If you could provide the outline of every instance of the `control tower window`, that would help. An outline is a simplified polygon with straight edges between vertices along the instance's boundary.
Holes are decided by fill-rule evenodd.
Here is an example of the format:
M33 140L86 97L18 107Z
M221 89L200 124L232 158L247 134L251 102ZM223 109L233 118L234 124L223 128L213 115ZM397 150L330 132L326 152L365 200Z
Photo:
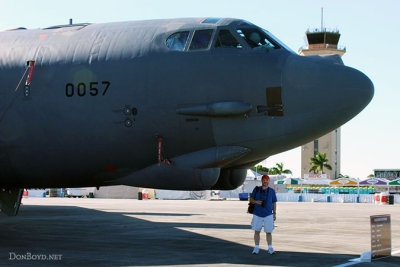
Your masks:
M189 31L184 31L182 32L178 32L171 35L167 38L166 43L167 47L168 47L173 50L183 51L189 35Z
M239 49L243 48L243 47L232 34L229 30L220 30L218 34L218 35L215 46L217 48L239 48Z
M256 28L240 28L242 29L237 29L237 33L245 40L252 49L263 49L267 50L278 49L280 48L278 44L277 44L271 39L262 31Z
M213 31L214 30L208 29L210 30L199 30L195 31L192 41L190 45L189 50L193 50L206 49L208 48L210 43Z

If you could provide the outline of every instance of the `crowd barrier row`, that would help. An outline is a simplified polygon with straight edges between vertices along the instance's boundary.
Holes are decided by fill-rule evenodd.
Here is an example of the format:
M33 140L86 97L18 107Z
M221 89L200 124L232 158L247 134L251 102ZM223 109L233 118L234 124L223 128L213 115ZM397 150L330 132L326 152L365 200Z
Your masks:
M375 203L375 195L373 194L328 194L314 194L310 193L306 194L282 193L276 193L278 202L324 202L347 203ZM394 204L400 204L400 195L396 194L394 197Z

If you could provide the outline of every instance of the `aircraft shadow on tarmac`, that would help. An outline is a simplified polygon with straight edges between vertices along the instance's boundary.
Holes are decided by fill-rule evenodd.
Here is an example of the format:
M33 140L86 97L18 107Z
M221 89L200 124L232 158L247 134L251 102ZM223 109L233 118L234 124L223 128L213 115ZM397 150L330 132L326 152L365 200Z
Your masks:
M176 216L191 216L195 214L149 213L127 213L107 212L71 206L24 206L17 217L0 216L0 265L8 266L13 265L68 265L85 266L94 264L98 266L115 266L140 265L144 266L159 265L224 264L284 266L331 266L344 263L359 255L337 255L317 253L285 252L279 252L274 255L268 255L264 250L258 255L251 255L252 247L180 229L179 228L202 228L229 229L235 237L235 230L249 229L247 225L171 222L153 222L125 215ZM49 255L54 254L62 255L62 259L58 261L27 261L9 260L11 252L24 255L28 253ZM252 239L252 232L249 230L249 239ZM397 264L400 263L399 257L395 257Z

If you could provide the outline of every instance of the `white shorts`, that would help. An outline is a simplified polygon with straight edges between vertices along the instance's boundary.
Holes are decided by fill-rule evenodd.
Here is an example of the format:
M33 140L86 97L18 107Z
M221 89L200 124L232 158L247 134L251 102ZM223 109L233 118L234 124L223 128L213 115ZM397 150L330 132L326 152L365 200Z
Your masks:
M271 213L271 215L264 217L260 217L256 215L253 215L253 218L251 224L252 230L257 231L261 231L261 230L264 225L264 231L267 233L272 233L274 229L274 223L273 216Z

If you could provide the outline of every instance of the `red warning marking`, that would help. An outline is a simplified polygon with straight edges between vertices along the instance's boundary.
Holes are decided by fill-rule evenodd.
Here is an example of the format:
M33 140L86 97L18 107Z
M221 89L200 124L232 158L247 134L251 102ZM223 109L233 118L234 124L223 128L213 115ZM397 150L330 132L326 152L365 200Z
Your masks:
M115 167L114 165L106 165L105 168L108 172L114 172L116 168Z
M33 74L35 63L35 61L29 61L28 63L29 71L28 76L26 81L25 86L29 86L30 85Z

